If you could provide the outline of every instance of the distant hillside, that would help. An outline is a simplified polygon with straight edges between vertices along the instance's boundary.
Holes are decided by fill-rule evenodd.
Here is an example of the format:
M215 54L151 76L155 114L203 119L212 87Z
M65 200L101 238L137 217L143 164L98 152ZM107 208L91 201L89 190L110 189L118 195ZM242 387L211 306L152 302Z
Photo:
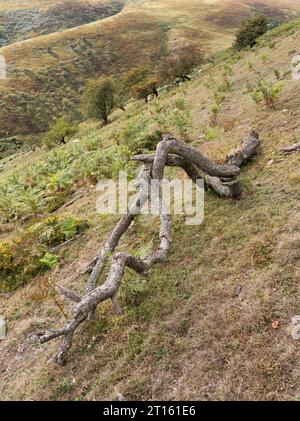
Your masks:
M124 4L124 0L60 0L53 1L45 0L27 0L25 1L4 1L0 3L0 46L4 46L11 43L62 30L88 23L111 16L121 11Z
M149 64L153 67L171 50L184 43L199 43L208 53L221 50L231 45L237 28L243 19L254 13L264 12L276 19L288 18L300 12L300 2L295 0L280 0L275 2L268 0L227 0L221 1L191 0L162 0L158 1L126 0L124 9L115 16L62 31L52 33L9 45L0 49L0 54L5 56L7 63L8 79L0 82L0 137L4 138L12 135L38 133L44 131L55 117L69 112L78 118L78 103L87 79L101 75L117 75L139 64ZM56 22L71 25L77 18L75 13L70 13L65 7L65 14L59 16L70 16ZM114 1L89 2L90 3L105 4L118 9L122 2ZM59 1L45 14L61 9L63 1ZM37 4L38 10L48 10L38 7L42 2L30 3ZM24 7L23 13L27 13L29 9ZM4 6L9 2L4 2L2 7L8 12ZM14 16L13 8L10 15ZM40 31L47 30L40 27Z

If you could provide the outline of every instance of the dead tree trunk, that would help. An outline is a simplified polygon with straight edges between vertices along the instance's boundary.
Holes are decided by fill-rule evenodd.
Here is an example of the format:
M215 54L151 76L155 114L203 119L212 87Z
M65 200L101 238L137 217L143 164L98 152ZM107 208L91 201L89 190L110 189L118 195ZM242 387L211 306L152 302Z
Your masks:
M143 260L126 253L117 253L113 256L110 270L106 280L102 285L96 286L102 273L108 257L117 247L120 239L130 226L135 217L139 214L143 206L150 197L151 181L160 182L163 178L166 165L181 167L192 180L204 179L206 186L211 188L222 196L232 198L240 197L242 189L240 184L236 177L240 171L240 166L251 158L257 151L259 144L259 138L256 132L252 131L242 143L242 149L228 157L224 165L219 165L208 159L196 149L180 141L169 135L164 136L162 141L158 145L155 155L143 155L135 156L131 159L143 162L144 167L140 174L140 191L126 215L122 217L110 235L108 239L94 260L86 268L85 272L90 274L83 297L59 285L58 287L61 293L75 303L73 310L73 318L63 327L56 331L47 333L40 337L40 341L44 343L61 336L63 340L57 352L53 357L53 361L62 364L66 361L66 356L72 345L73 337L77 327L92 315L101 302L111 299L117 312L121 311L116 299L126 267L130 268L142 275L147 275L154 264L165 262L171 245L171 238L172 220L170 214L160 213L161 226L159 235L160 243L157 249ZM160 196L155 199L161 201Z

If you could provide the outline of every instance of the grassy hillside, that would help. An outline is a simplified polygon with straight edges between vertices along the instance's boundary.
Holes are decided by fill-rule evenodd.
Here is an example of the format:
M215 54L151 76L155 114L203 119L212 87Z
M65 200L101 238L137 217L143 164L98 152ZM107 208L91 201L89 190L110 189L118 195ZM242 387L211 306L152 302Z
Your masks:
M130 399L234 399L299 400L299 344L291 338L291 318L299 313L299 260L300 256L299 205L299 154L284 155L280 149L300 139L300 82L291 78L291 61L299 46L300 22L296 21L267 34L254 50L244 53L227 52L216 56L215 60L189 82L146 105L134 102L126 113L116 113L112 124L101 130L90 121L81 127L80 142L58 147L50 152L36 151L15 159L5 166L0 176L1 189L10 200L1 202L2 217L0 247L9 239L22 246L17 251L20 263L28 258L27 247L32 251L32 259L36 258L40 224L54 224L46 218L20 220L32 213L48 212L51 208L68 202L75 192L84 195L57 215L64 220L70 217L90 222L75 240L57 249L44 240L43 245L58 258L53 269L37 268L37 276L19 273L26 285L13 293L8 290L1 295L0 309L8 321L8 339L0 343L1 399L45 399L74 400L113 399L118 391ZM245 189L241 201L225 200L208 191L205 196L205 221L200 227L187 227L179 216L174 223L174 241L168 263L155 267L147 281L127 271L120 297L124 312L122 316L114 315L109 302L98 309L96 320L84 324L76 336L67 366L59 367L45 364L58 344L40 345L36 336L41 330L55 328L65 323L64 313L69 317L70 305L53 292L53 283L58 282L79 292L84 291L85 279L79 275L114 225L117 218L99 216L95 210L97 194L93 186L99 178L116 175L119 168L127 168L133 177L139 169L126 159L137 150L150 148L154 130L162 127L177 135L186 133L191 143L213 159L220 161L240 144L241 139L254 127L261 136L261 151L242 171L241 180ZM132 227L118 248L141 256L151 246L159 225L157 218L142 217ZM259 71L261 80L284 84L273 111L253 101L250 87L257 75ZM211 127L211 111L217 97L220 105L216 126ZM168 176L178 174L173 168Z
M277 19L300 13L300 1L292 0L277 1L275 7L270 0L243 1L231 0L209 2L205 0L163 0L159 1L127 0L124 9L115 16L88 24L15 43L0 49L0 54L5 56L7 63L8 77L6 81L0 81L0 137L5 138L11 135L39 133L45 130L55 117L70 112L75 118L79 117L78 106L79 99L87 79L101 75L117 75L141 64L157 65L164 56L184 43L197 43L209 54L229 47L232 43L235 31L242 19L253 13L264 12ZM70 19L64 18L66 22Z
M122 9L124 1L120 0L90 0L86 1L78 0L57 0L53 1L45 0L28 0L26 1L2 1L0 4L0 46L2 46L26 39L29 39L43 34L47 34L95 21L111 16L117 13Z

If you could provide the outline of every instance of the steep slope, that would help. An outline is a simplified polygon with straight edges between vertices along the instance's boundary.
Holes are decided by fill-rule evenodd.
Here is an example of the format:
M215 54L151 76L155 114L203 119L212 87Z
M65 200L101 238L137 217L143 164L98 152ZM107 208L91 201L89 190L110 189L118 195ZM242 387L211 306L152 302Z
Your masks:
M220 161L237 147L250 128L255 128L261 136L261 149L256 158L243 169L241 179L245 189L242 199L238 202L221 199L211 192L205 194L205 221L200 227L186 227L181 217L175 218L172 252L167 263L154 269L147 281L128 271L120 296L124 312L121 316L114 315L109 303L98 309L96 320L86 323L77 335L66 367L59 367L45 364L58 344L40 345L36 335L41 331L63 325L66 319L61 310L69 316L70 304L57 297L54 301L51 283L58 282L79 292L83 291L85 282L80 274L116 222L117 217L100 217L94 209L98 193L90 186L100 174L95 171L75 186L85 192L85 196L60 213L87 218L92 226L83 236L59 249L60 263L55 270L42 274L13 294L2 294L1 305L9 327L7 340L0 343L1 399L60 399L88 400L113 398L118 391L130 399L235 399L298 400L300 395L299 382L299 343L291 338L291 318L299 312L299 260L300 256L299 205L299 153L284 156L282 148L300 139L300 82L291 77L292 59L299 45L300 21L281 28L263 38L259 47L246 53L217 55L215 64L205 69L190 82L147 105L136 104L125 114L116 114L111 125L101 131L92 129L77 143L60 147L48 155L37 151L11 165L1 174L1 183L7 182L13 167L16 177L19 170L28 184L27 168L31 161L42 178L48 176L52 183L61 175L62 168L51 174L55 159L67 156L63 175L70 173L73 163L79 171L76 152L78 147L81 163L90 169L93 163L91 157L119 140L119 149L143 138L142 130L147 130L162 114L162 106L173 109L176 99L190 103L192 127L189 132L190 142L213 159ZM253 81L258 70L263 79L275 82L274 68L283 77L284 87L273 110L266 110L264 106L255 104L248 90L248 81ZM157 218L142 217L131 229L118 249L141 254L150 246L159 226ZM217 118L217 126L212 128L210 115L216 92L224 91L224 73L230 83ZM12 234L10 224L2 226L2 239L21 233L29 227L23 221ZM169 130L176 133L181 126L170 120L164 122ZM109 163L101 161L101 169Z
M198 43L208 53L226 48L231 45L234 32L242 20L252 13L262 11L276 18L283 18L300 12L300 5L298 0L279 0L275 6L271 0L227 0L223 1L189 0L162 0L158 1L128 0L124 9L116 16L99 21L17 43L1 48L0 53L6 58L8 78L4 81L0 81L0 137L4 138L10 135L39 133L45 130L55 117L69 112L78 118L78 102L87 79L101 75L117 75L135 66L146 63L153 67L170 51L183 43Z

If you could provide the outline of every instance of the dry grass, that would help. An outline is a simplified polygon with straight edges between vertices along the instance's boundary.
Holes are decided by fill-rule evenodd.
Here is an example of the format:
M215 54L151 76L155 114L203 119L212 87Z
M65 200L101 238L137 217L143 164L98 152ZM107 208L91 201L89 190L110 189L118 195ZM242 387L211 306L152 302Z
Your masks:
M109 302L98 310L96 321L85 324L77 335L66 367L45 365L57 344L39 345L32 337L38 330L63 324L64 319L54 302L40 294L50 278L79 290L83 290L84 280L75 281L75 276L92 256L113 225L113 220L99 218L94 211L95 193L91 192L69 210L94 222L91 230L77 243L62 251L62 262L58 272L36 279L9 298L2 298L1 302L9 327L8 339L0 344L1 356L0 369L2 376L0 383L1 399L43 399L76 400L111 399L119 391L129 399L280 400L296 400L300 399L299 378L299 344L290 338L291 317L299 313L299 249L300 240L299 221L299 154L284 156L280 149L300 137L300 82L287 79L275 112L256 107L249 94L242 94L244 83L254 76L247 63L251 61L268 78L272 78L274 66L283 73L290 68L290 51L298 48L300 31L276 40L276 48L263 47L245 54L239 59L229 58L227 63L232 67L232 89L227 93L219 117L220 137L207 142L201 137L207 130L214 89L221 82L224 63L211 67L206 73L160 99L167 103L184 92L193 105L193 143L212 158L224 156L238 146L241 139L252 126L259 131L262 141L260 154L243 169L241 178L246 189L241 202L224 201L211 193L206 194L204 225L197 227L187 227L177 218L174 224L174 242L168 263L154 270L140 296L122 296L123 316L113 316ZM143 244L156 235L158 221L146 221L145 227L135 225L119 248L137 252ZM256 58L268 52L271 61L266 65ZM235 123L224 132L221 122L226 119ZM216 83L210 88L204 85L210 74ZM132 274L128 272L125 282L133 281ZM277 329L271 328L274 321L280 323ZM62 302L67 313L69 305Z
M78 117L78 104L80 95L87 79L101 75L112 74L118 75L134 66L145 64L154 65L171 50L184 43L197 43L209 53L229 47L232 43L235 29L240 25L241 15L247 17L253 9L250 1L227 0L223 1L192 0L134 1L128 0L123 11L115 16L88 24L19 42L0 49L0 54L5 55L8 65L8 80L0 83L0 103L2 111L0 117L0 137L4 137L8 134L28 134L44 131L55 117L68 113ZM292 1L277 1L277 6L267 13L274 14L273 9L280 12L284 6L285 11L300 11L299 3ZM263 5L271 3L265 0L254 3ZM218 20L214 21L214 16L218 16Z

